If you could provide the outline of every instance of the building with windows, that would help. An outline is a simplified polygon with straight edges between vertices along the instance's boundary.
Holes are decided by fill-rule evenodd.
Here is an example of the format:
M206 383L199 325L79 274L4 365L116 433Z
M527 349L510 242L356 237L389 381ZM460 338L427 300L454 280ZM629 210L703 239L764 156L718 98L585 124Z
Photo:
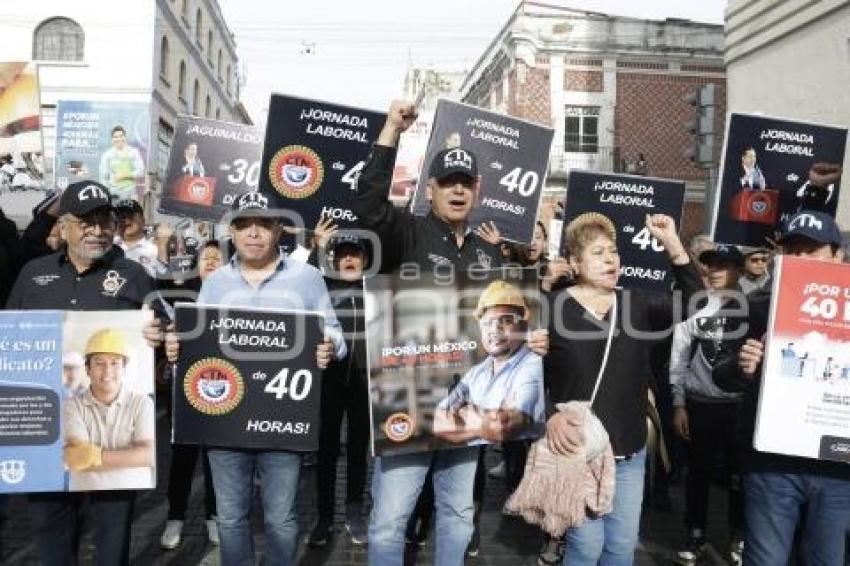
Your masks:
M727 67L729 107L742 112L759 112L772 116L811 121L847 127L850 121L850 0L827 0L813 3L802 0L789 0L785 2L772 2L768 0L731 0L727 6L725 32L725 60ZM850 146L845 156L837 219L844 228L850 227L850 174ZM777 77L781 77L781 89L777 88Z
M155 208L154 201L165 172L177 114L188 114L242 123L252 123L239 98L238 59L234 40L216 0L160 0L116 3L105 0L88 0L84 2L68 2L57 0L41 0L33 3L7 3L3 9L4 16L0 23L0 61L36 61L39 69L46 176L51 179L55 130L55 109L57 100L146 101L151 103L150 121L151 157L148 164L149 208Z
M684 98L702 84L714 83L718 86L719 116L725 116L725 71L723 63L723 27L678 19L658 21L622 17L523 1L475 64L459 90L463 101L553 127L555 133L545 194L544 216L553 213L553 203L563 198L570 169L582 169L625 172L685 180L688 187L684 226L686 234L695 232L702 223L708 172L695 166L684 153L694 142L685 125L695 112Z

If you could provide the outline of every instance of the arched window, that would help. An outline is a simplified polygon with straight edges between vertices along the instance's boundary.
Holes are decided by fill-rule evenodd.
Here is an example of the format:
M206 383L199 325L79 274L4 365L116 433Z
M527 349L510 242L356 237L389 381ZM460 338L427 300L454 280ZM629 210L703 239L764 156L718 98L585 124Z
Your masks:
M212 29L209 29L207 37L207 56L208 60L212 65L213 49L213 33Z
M226 71L226 90L228 94L231 94L231 82L232 78L231 67L228 63Z
M167 79L169 72L169 60L170 56L169 49L169 43L167 37L163 36L161 40L160 53L160 75Z
M205 106L204 117L206 118L210 118L211 116L211 100L209 96L210 95L207 95L205 101Z
M203 19L203 15L201 9L199 8L196 13L196 41L202 49L202 42L203 34L202 36Z
M178 95L181 100L186 100L186 65L185 61L181 60L179 68Z
M200 84L197 78L194 83L193 93L193 97L192 114L199 116L200 114Z
M219 109L217 106L215 114L215 119L218 120L220 119L221 115L220 107Z
M53 17L42 22L36 27L33 38L33 60L83 61L84 56L84 33L82 27L74 21L65 17Z
M188 1L186 0L182 0L181 7L181 16L184 22L188 26L189 17L188 14Z
M217 56L217 66L216 66L218 78L221 80L222 78L222 52L221 48L219 48Z

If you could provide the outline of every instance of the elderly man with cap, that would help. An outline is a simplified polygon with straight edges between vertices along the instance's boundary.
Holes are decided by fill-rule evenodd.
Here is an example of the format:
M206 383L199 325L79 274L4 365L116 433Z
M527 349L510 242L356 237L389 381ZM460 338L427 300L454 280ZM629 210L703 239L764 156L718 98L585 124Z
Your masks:
M230 233L236 252L229 262L214 272L203 281L197 302L201 304L319 312L325 316L325 340L316 346L317 365L324 370L333 359L342 359L347 351L341 328L330 301L326 286L318 269L285 256L277 246L283 229L275 211L269 210L267 198L256 191L242 195L234 204L234 213L230 222ZM266 540L266 565L287 565L294 564L298 529L295 502L301 464L301 454L284 450L244 450L210 447L208 451L216 497L221 560L224 565L254 564L254 549L251 525L251 511L254 487L254 473L258 473L262 501ZM171 334L166 341L166 352L171 362L179 358L179 341Z
M134 391L131 384L125 383L125 372L130 356L126 338L122 333L113 329L101 329L91 335L85 345L85 368L91 384L85 394L69 399L63 406L63 426L65 441L64 460L70 471L70 490L77 491L112 489L136 489L150 486L152 482L152 468L155 462L154 443L154 401L147 395ZM120 519L128 523L132 519L129 505L126 516Z
M709 489L718 458L722 454L726 463L727 481L729 488L728 518L731 535L728 556L733 563L740 563L743 534L742 498L737 458L736 436L741 393L723 391L712 380L713 365L723 340L724 315L730 310L739 312L744 298L737 283L745 260L736 246L718 244L702 253L696 258L705 268L709 292L704 306L686 320L675 325L670 356L669 376L672 395L674 431L685 441L687 448L687 467L685 513L687 539L677 557L685 564L701 560L707 550L705 537Z
M400 268L403 275L416 277L422 270L445 274L455 269L496 268L501 266L500 250L470 227L468 220L476 201L479 182L475 155L460 146L440 150L431 161L426 191L432 208L426 217L418 217L394 207L388 199L399 136L414 123L417 115L413 103L393 100L389 109L386 122L358 181L358 190L351 204L361 227L375 232L380 242L380 250L376 250L374 261L380 261L380 272L390 272ZM404 554L404 530L433 460L433 476L437 513L437 536L435 558L437 564L461 564L473 531L473 485L479 450L473 446L427 453L420 453L376 458L373 470L372 498L374 503L370 518L369 535L369 564L382 566L402 563ZM531 342L545 352L547 341L544 333L537 333Z
M154 283L139 264L124 257L122 250L113 244L116 227L116 219L107 188L95 181L82 181L68 185L59 200L60 230L66 246L59 251L33 260L25 265L14 286L6 306L15 310L40 309L80 310L133 310L141 308L154 290ZM83 493L48 493L29 495L29 508L34 525L37 550L44 564L62 566L75 563L80 533L78 517L83 499ZM129 564L130 520L135 492L127 490L89 492L88 500L95 516L100 517L95 525L96 563L101 564ZM150 344L155 345L159 335L158 323L154 321L144 330Z
M743 563L756 566L770 566L788 563L800 519L802 563L809 565L836 565L845 563L845 537L850 524L850 469L847 464L758 452L751 447L756 412L771 294L769 290L760 290L749 295L749 315L745 321L745 339L731 347L724 345L715 363L713 375L716 384L727 391L742 391L744 395L741 418L745 435L741 440L744 500L745 540ZM789 218L778 243L781 254L834 263L842 262L841 234L833 218L820 211L799 211Z
M490 283L480 297L475 313L481 333L481 344L488 355L483 361L469 370L451 392L436 407L434 422L434 433L453 442L466 442L471 445L515 439L525 433L541 432L545 421L545 406L542 358L527 348L528 310L520 288L498 279Z

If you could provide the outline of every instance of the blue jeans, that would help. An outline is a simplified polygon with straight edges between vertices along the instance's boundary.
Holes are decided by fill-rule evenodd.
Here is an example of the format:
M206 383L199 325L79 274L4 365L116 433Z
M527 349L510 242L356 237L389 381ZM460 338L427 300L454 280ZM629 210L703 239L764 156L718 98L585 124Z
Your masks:
M644 484L646 452L645 447L628 460L619 460L616 464L616 478L614 502L612 511L598 518L589 518L579 526L568 530L565 535L565 552L562 564L572 566L590 565L615 566L633 564L635 550L637 546Z
M294 452L209 449L208 452L216 496L221 562L222 566L242 566L254 564L254 551L250 520L252 505L255 467L259 474L266 540L266 565L289 565L294 563L297 544L298 528L295 509L295 502L302 456Z
M806 566L832 566L844 563L846 531L850 528L850 479L839 479L811 474L757 472L744 474L745 519L746 529L743 561L745 565L760 566L772 566L788 563L795 531L802 505L807 505L806 518L802 533L801 548Z
M435 563L441 566L463 565L466 548L473 532L473 487L478 458L479 446L436 451L432 453L419 453L375 458L372 489L373 507L370 518L368 558L371 566L402 565L404 556L404 535L408 519L414 508L433 458L433 478L436 512L436 542Z
M135 491L97 491L86 493L41 493L28 495L28 509L35 527L35 540L41 562L46 566L64 566L77 564L77 554L81 533L83 500L88 499L94 525L95 553L94 564L98 566L120 566L129 564L130 548L130 533Z

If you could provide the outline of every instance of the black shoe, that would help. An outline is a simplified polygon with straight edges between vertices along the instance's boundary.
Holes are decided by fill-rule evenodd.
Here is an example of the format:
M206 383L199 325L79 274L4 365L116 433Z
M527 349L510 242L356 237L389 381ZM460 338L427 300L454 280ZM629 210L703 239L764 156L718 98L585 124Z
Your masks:
M478 527L476 526L466 550L466 557L477 557L479 553L480 547L480 533Z
M333 523L331 519L323 518L319 518L310 533L307 540L308 546L316 547L320 547L327 544L332 533L333 527Z
M702 534L693 534L688 537L685 547L677 552L678 561L682 564L694 564L706 554L706 540Z

